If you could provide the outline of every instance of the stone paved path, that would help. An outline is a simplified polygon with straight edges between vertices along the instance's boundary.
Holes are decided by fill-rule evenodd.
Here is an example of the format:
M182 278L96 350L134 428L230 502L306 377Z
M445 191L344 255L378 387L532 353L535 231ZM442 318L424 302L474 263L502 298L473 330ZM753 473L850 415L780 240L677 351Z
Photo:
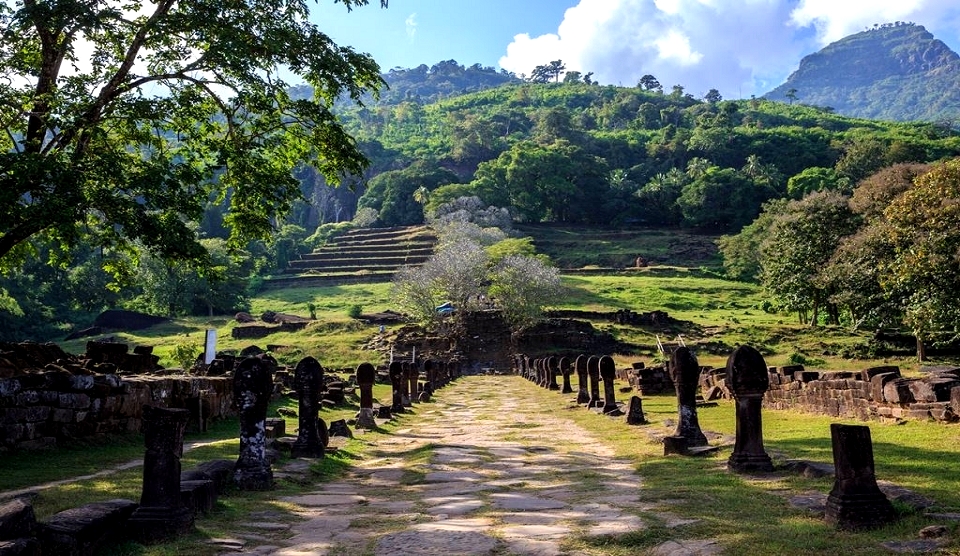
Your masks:
M415 555L557 555L585 553L564 551L563 540L574 535L616 535L644 529L653 520L670 528L693 522L659 509L656 503L642 497L643 481L628 461L615 459L610 448L562 414L563 401L551 407L536 406L508 393L536 387L517 377L466 377L442 390L435 403L416 406L417 415L409 427L376 442L373 459L363 460L351 474L334 482L318 484L316 491L280 500L304 520L291 525L266 513L254 517L251 527L261 531L288 530L289 538L258 546L246 545L243 552L281 556L340 555L410 556ZM721 551L714 541L677 539L660 545L645 553L661 555L711 555ZM599 547L588 554L604 554Z

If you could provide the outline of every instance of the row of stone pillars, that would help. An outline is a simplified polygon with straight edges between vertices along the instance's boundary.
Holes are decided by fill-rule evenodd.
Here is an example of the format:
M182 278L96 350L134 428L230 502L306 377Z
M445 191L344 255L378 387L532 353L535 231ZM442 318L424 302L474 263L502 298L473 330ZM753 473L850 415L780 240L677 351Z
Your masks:
M184 432L191 413L187 410L145 406L142 423L146 447L141 502L129 521L133 538L144 543L160 542L189 531L194 525L194 512L181 501L181 465ZM274 487L273 473L267 454L266 411L274 389L273 376L278 364L269 354L244 358L234 369L234 403L239 415L240 429L239 456L233 468L232 482L239 490L268 490ZM321 422L318 418L324 386L324 370L317 358L305 357L295 367L294 383L299 402L297 438L291 447L291 456L303 458L323 458L325 451ZM390 417L390 410L399 413L416 401L428 401L434 391L460 376L458 365L441 361L423 361L425 382L421 385L419 367L414 363L393 362L389 369L393 392L393 406L381 406L381 416ZM360 406L356 426L362 428L374 428L373 387L378 372L370 362L357 366L356 378L360 395Z
M895 515L891 504L876 484L869 427L864 426L833 424L831 430L835 470L835 483L828 498L825 521L841 529L859 529L879 526L892 520ZM750 346L741 346L729 356L726 366L726 383L734 397L736 417L736 437L733 451L727 461L727 468L736 473L762 473L774 471L772 460L764 448L762 432L762 399L769 386L769 372L762 354ZM622 415L615 400L614 380L616 372L612 357L578 356L571 365L567 357L530 358L524 355L516 355L514 360L515 372L544 388L571 394L570 375L576 371L579 381L576 402L610 415ZM709 446L706 436L700 428L697 412L697 393L701 368L694 352L686 347L679 347L672 354L667 367L676 390L678 413L677 427L673 435L664 438L664 453L692 455L718 449ZM640 398L633 395L627 415L628 424L645 424ZM600 399L599 384L602 378L605 396ZM557 381L562 376L562 387Z
M544 388L558 391L562 394L574 393L571 383L571 376L576 373L578 380L577 403L599 411L607 415L617 416L624 415L616 399L614 381L616 374L615 361L609 356L593 356L579 355L571 362L571 358L551 356L542 358L531 358L525 355L517 355L514 359L514 371ZM603 397L600 393L601 381L603 385ZM558 378L562 378L562 386L558 382Z

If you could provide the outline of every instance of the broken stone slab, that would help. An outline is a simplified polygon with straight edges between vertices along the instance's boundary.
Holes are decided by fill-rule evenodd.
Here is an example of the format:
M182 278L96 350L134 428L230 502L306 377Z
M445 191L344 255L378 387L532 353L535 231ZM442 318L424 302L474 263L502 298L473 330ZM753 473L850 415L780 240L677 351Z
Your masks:
M36 520L34 511L32 505L29 501L22 498L18 498L13 500L0 504L0 540L9 540L32 536L36 527Z
M106 542L120 539L125 532L127 520L138 507L137 503L130 500L116 499L111 501L92 503L59 512L39 524L38 536L43 554L70 555L75 556L96 554Z
M39 541L33 537L24 537L15 539L0 541L0 556L41 556L41 547Z
M223 494L232 484L236 463L231 460L220 459L203 462L198 464L195 470L205 475L213 481L218 494ZM193 480L205 478L202 476L189 475L185 478L182 473L181 479Z
M216 505L217 497L217 492L213 480L181 480L180 487L181 502L185 506L192 509L194 514L201 513L205 515L209 514Z

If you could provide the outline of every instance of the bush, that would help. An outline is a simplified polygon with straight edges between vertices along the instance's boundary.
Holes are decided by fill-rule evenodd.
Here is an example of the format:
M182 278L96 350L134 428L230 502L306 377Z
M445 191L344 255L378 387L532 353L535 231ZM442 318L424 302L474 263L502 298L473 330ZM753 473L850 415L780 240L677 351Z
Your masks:
M363 308L360 304L356 304L349 307L347 313L348 317L355 319L361 318Z
M193 365L201 351L196 345L183 342L178 342L173 348L171 354L171 358L176 362L178 366L186 370L190 369Z

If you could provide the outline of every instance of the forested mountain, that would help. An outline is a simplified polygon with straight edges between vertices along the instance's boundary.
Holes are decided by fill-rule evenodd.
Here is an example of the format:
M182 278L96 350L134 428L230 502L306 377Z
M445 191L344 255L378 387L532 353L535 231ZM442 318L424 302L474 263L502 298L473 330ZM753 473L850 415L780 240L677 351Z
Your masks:
M831 107L841 114L859 117L901 121L931 121L960 119L960 56L920 25L898 22L878 26L844 38L801 60L799 67L783 84L765 95L767 99Z
M740 101L701 100L684 93L682 85L666 93L657 88L603 86L581 83L515 83L430 103L409 99L398 104L343 108L340 114L373 163L364 180L370 193L359 197L359 206L377 210L381 225L418 224L432 207L461 195L476 195L488 204L510 208L517 219L529 222L545 221L626 224L677 225L713 231L733 231L754 219L767 199L801 196L814 189L850 190L860 179L887 165L902 162L925 162L960 155L960 137L950 127L932 123L897 123L848 118L822 108L757 99ZM423 185L430 199L413 202L413 192ZM319 222L301 222L306 229Z
M445 60L430 66L422 64L414 68L393 68L381 75L386 85L380 92L378 99L368 93L361 98L364 105L392 105L411 100L426 103L495 87L508 83L519 83L519 79L509 72L475 64L466 67L455 60ZM337 104L342 108L352 105L351 99L344 98Z

